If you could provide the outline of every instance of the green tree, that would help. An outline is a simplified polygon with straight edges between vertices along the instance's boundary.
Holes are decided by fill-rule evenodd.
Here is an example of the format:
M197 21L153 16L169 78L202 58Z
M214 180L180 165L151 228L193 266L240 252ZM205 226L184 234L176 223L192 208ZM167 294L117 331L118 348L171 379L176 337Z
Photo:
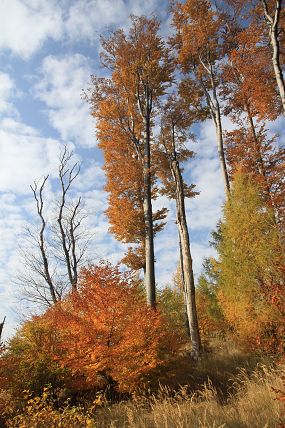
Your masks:
M218 298L224 313L225 317L242 341L252 341L256 339L258 344L274 333L275 327L280 321L280 315L274 306L269 303L268 295L270 284L283 285L282 272L284 265L284 255L274 217L274 211L263 203L261 196L261 190L256 183L252 180L252 176L239 169L234 176L232 193L224 208L224 217L221 227L221 239L217 246L220 258L218 285Z

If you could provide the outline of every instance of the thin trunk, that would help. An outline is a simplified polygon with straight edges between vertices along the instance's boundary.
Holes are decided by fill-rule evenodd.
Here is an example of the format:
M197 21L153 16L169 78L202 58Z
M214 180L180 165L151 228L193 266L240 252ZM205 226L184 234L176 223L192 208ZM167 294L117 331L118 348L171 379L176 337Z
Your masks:
M180 257L180 261L181 279L182 287L184 303L184 320L185 328L187 336L191 337L189 322L189 320L187 310L187 306L185 288L185 282L183 268L183 260L182 247L181 243L180 234L179 235L179 239Z
M77 265L78 261L76 255L76 239L74 234L76 229L75 222L76 217L80 204L81 200L80 197L74 209L70 219L70 242L65 229L64 216L64 211L66 207L66 198L71 185L78 175L80 171L80 167L76 162L69 170L68 163L73 153L68 151L65 146L64 152L60 159L59 176L61 187L61 197L57 221L59 226L59 231L61 240L61 244L64 256L68 277L72 292L77 292ZM65 176L68 179L65 181Z
M180 240L181 244L182 262L184 279L185 289L184 291L191 339L192 345L192 356L196 359L201 355L201 342L198 324L198 320L196 307L194 279L192 261L190 246L190 241L187 224L184 199L183 181L178 161L174 160L171 164L172 172L175 180L176 188L176 198L177 220Z
M230 191L230 184L227 169L225 157L224 146L222 128L220 109L218 108L216 112L215 113L215 118L216 136L218 148L218 152L220 164L221 167L224 184L225 192L227 196L229 195Z
M245 103L245 110L247 115L247 119L250 132L251 132L254 143L254 147L257 157L257 163L259 174L263 176L266 181L266 175L260 147L260 144L256 134L256 131L252 116L250 110L249 106Z
M45 280L48 285L52 301L53 301L54 305L58 300L50 271L49 263L48 258L46 253L45 242L45 235L46 221L43 214L44 203L43 198L43 192L48 176L46 176L43 180L39 190L36 182L34 183L34 187L30 186L34 196L36 202L37 208L37 212L40 218L41 222L41 228L39 232L39 243L38 241L40 253L42 258L43 270L42 274Z
M221 116L220 106L217 94L216 87L215 79L214 78L212 65L210 65L210 78L212 87L214 104L212 102L213 113L216 130L216 135L218 148L218 152L223 178L226 195L228 196L230 192L230 185L228 173L226 164L224 147L223 136Z
M277 227L279 227L278 224L279 223L278 218L278 213L272 197L270 186L268 182L268 178L266 174L264 163L262 156L260 145L260 143L257 136L255 127L249 106L245 103L245 110L247 114L248 124L250 130L254 141L254 148L256 153L258 170L259 174L263 177L265 186L267 200L269 201L273 209L274 215L274 220Z
M265 0L261 0L264 8L264 15L266 20L269 27L269 35L270 43L272 47L272 62L276 80L283 108L283 112L285 115L285 88L284 79L280 63L280 49L278 37L278 25L280 16L282 0L276 0L276 5L275 10L274 17L270 16L268 10L267 3Z
M150 168L151 164L150 147L150 119L147 117L144 121L145 130L144 135L144 157L143 161L144 163L143 167L144 183L144 201L143 203L145 226L145 285L147 297L147 303L155 309L156 305L155 271L154 262L153 222L152 213L151 188L151 172Z
M41 241L40 246L40 250L43 262L44 272L45 278L47 283L49 287L50 292L53 303L55 304L57 301L58 300L56 296L55 289L51 276L49 272L49 265L44 246L43 239L43 233L41 233L40 236Z
M5 316L2 323L0 323L0 342L1 344L1 339L3 331L3 329L5 322L6 318Z
M216 86L211 63L208 68L203 62L203 65L210 76L210 80L212 89L212 97L210 94L202 78L200 80L201 84L203 88L207 103L209 108L210 114L215 126L216 134L216 138L218 150L219 160L223 178L224 186L226 195L228 196L230 192L230 183L226 163L224 147L223 134L221 116L220 106L216 90Z

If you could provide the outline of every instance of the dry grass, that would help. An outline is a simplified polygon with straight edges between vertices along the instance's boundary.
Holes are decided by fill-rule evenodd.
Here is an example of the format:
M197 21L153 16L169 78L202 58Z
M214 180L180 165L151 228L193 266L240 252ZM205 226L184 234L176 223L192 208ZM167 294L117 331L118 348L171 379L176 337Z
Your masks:
M277 428L281 421L281 407L271 387L281 388L280 370L260 365L250 376L245 369L241 369L232 384L232 392L225 403L221 402L219 395L211 383L206 384L195 393L188 393L186 387L182 387L174 396L168 388L162 386L158 395L150 397L142 397L101 409L96 416L96 428L199 428L219 428L223 427L236 428L254 427L259 428Z
M230 345L223 344L221 348L215 347L215 353L195 364L191 362L187 356L182 356L176 364L168 367L160 375L160 385L155 384L156 375L154 372L154 382L151 386L152 393L140 393L129 400L116 403L106 401L103 394L97 395L90 408L90 403L77 408L63 407L57 410L50 407L50 402L43 397L32 399L22 413L15 418L10 419L10 425L0 425L21 428L33 428L60 427L77 428L81 427L100 428L245 428L270 428L285 427L285 416L282 412L282 403L276 400L277 396L273 389L282 390L282 367L278 367L273 363L247 355ZM3 401L6 411L8 397Z

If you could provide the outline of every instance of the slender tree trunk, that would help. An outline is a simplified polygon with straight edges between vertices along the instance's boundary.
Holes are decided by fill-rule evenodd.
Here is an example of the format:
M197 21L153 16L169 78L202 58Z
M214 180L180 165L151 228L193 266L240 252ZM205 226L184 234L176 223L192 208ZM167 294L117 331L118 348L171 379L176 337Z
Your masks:
M218 148L218 152L222 173L224 184L225 192L228 197L230 190L230 185L228 173L226 164L225 155L222 126L221 115L219 100L217 94L215 79L214 78L212 65L210 65L210 76L213 94L213 100L210 104L210 111L212 108L212 117L213 117L216 130L216 136Z
M215 112L215 121L214 121L216 129L216 138L217 142L219 159L224 183L225 192L227 196L229 195L230 191L230 184L227 169L225 157L224 146L222 128L220 109L219 106L218 108Z
M283 112L285 115L285 90L284 79L280 64L279 55L279 43L277 37L277 32L275 27L271 32L271 43L273 51L272 60L274 70L277 84L280 95L283 108Z
M4 317L3 322L0 323L0 342L1 344L1 339L3 331L3 328L5 323L6 317Z
M41 222L41 228L39 232L39 241L38 241L40 253L41 253L43 269L42 275L48 285L52 301L53 301L54 305L58 300L50 271L49 263L46 251L45 244L45 237L46 221L44 217L43 210L44 206L43 193L48 176L45 176L39 190L36 181L34 184L34 188L32 185L30 186L33 193L37 208L37 212L40 218Z
M143 204L145 225L145 279L144 277L147 299L147 303L154 308L156 307L156 295L155 278L154 255L154 244L152 207L151 192L151 171L150 166L151 166L150 143L150 119L146 118L144 121L145 130L144 135L144 157L143 161L144 163L143 167L144 183L144 200Z
M257 159L257 165L259 173L259 174L263 176L267 183L263 159L262 156L261 152L260 143L257 138L256 131L252 116L249 107L246 103L245 108L244 106L247 116L248 125L250 132L251 132L254 143L254 148L256 153ZM267 187L269 191L268 183Z
M223 134L221 116L220 106L217 94L215 81L212 66L210 63L208 68L204 63L203 65L209 74L212 88L212 97L209 92L202 78L200 81L204 91L209 109L211 117L214 123L216 132L216 138L218 150L219 160L223 178L224 186L226 195L228 196L230 192L230 183L226 163L224 147Z
M192 261L190 246L190 241L187 224L184 199L183 182L178 161L174 160L172 163L172 172L175 180L176 188L176 199L177 221L181 246L182 261L184 281L185 289L184 289L187 312L189 322L189 326L192 345L192 356L196 359L201 355L201 342L198 324L198 320L196 307L194 279Z
M274 216L274 221L280 233L283 232L280 230L278 214L278 210L274 202L274 198L272 196L270 185L268 181L268 178L266 174L264 163L261 152L260 143L257 136L255 127L249 106L246 103L245 110L247 114L248 124L250 130L254 141L254 144L257 157L257 162L258 170L259 174L263 177L265 186L266 194L266 198L269 202L273 210Z
M284 79L280 63L280 49L278 37L278 25L280 16L282 0L276 0L276 3L274 17L271 16L268 11L267 3L265 0L261 0L264 8L264 15L266 20L269 27L269 35L270 43L272 47L272 62L276 80L283 108L283 112L285 115L285 88Z
M180 234L179 232L179 238L180 258L180 263L181 279L183 295L184 303L185 308L183 309L185 310L184 315L184 320L185 328L187 336L191 337L190 329L189 325L189 321L187 309L186 295L185 290L185 282L183 268L183 261L182 248Z
M58 301L53 283L49 270L49 264L46 255L43 242L41 242L40 246L41 256L42 254L43 265L44 269L45 279L49 287L50 292L52 300L54 304Z

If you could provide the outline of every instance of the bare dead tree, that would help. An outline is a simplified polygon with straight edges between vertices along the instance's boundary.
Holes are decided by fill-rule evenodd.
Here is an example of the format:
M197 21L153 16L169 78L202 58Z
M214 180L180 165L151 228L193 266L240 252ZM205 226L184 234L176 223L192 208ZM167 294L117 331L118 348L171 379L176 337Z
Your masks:
M78 279L78 266L84 254L81 250L78 254L76 250L76 245L78 238L77 231L80 226L82 219L78 217L80 210L81 196L77 201L72 209L69 209L70 215L64 219L64 210L66 207L66 200L67 194L73 182L77 177L80 172L80 166L77 162L73 166L69 167L69 163L73 153L68 151L66 147L65 148L62 157L60 158L59 175L61 190L61 199L59 205L59 210L57 222L58 222L60 234L60 238L69 280L72 291L76 291Z
M49 288L51 298L53 303L56 303L58 299L57 295L50 271L49 263L47 255L45 239L44 235L46 227L46 221L43 214L44 201L43 200L43 192L48 176L48 174L43 180L39 188L36 182L34 182L34 186L30 186L34 196L35 202L36 200L37 213L41 221L41 227L39 231L38 238L38 246L40 251L41 257L41 262L36 264L37 260L34 258L34 267L37 271L43 278L47 284Z
M27 229L27 242L30 250L23 249L23 269L17 280L24 288L24 300L46 306L50 306L61 300L64 294L69 290L73 292L77 290L79 268L85 261L85 255L90 237L83 227L83 222L86 217L83 211L81 197L74 199L70 196L72 184L79 174L80 166L77 162L72 164L73 152L65 148L59 159L58 177L60 190L56 200L54 216L56 220L54 222L47 220L48 216L44 194L49 177L45 176L41 182L34 182L31 188L36 205L36 212L40 222L40 226L34 226Z

